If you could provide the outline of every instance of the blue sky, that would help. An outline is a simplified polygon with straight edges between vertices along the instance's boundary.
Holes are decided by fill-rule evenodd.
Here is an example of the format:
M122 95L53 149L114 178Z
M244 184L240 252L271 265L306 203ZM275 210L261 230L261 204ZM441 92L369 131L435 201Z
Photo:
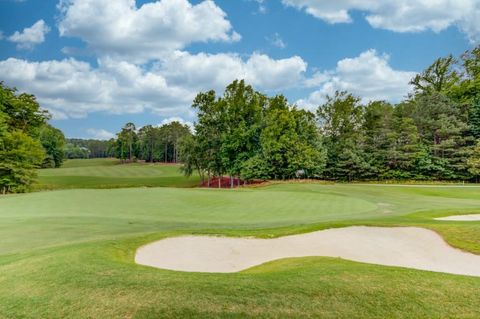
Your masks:
M126 122L133 121L138 126L163 123L173 120L192 122L196 119L190 107L191 99L201 90L216 89L219 93L224 86L236 78L244 78L259 90L269 94L284 93L292 103L312 110L336 90L349 90L365 100L382 99L397 102L409 92L408 80L439 57L451 54L458 55L478 44L480 28L480 5L477 0L385 0L380 5L378 1L328 0L224 0L210 1L166 0L157 1L109 0L0 0L0 80L23 91L35 94L43 107L53 114L52 124L62 129L68 137L109 138Z

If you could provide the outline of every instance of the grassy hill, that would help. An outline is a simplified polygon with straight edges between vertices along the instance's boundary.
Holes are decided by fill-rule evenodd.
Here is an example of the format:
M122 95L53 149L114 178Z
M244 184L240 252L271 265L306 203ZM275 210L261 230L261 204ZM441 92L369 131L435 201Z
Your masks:
M91 188L117 188L140 187L192 187L198 185L199 181L198 177L194 176L186 179L180 171L180 165L170 164L159 164L141 163L121 164L117 159L89 159L87 160L67 160L61 168L51 169L44 169L38 170L39 180L39 184L35 186L37 190L54 189Z

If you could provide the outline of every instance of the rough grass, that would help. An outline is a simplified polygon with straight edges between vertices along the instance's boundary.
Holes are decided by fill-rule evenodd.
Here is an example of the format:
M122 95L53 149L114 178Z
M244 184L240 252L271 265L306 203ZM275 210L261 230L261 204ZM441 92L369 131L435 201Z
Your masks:
M133 163L127 164L122 164L116 159L90 159L88 160L67 160L61 168L51 169L44 169L38 170L39 182L35 187L36 190L45 190L87 188L97 189L108 188L151 187L192 187L198 185L199 179L196 175L189 178L184 177L180 170L180 165L168 164Z
M480 222L453 222L437 221L432 218L454 214L480 213L480 188L442 187L405 187L362 185L281 184L255 189L221 190L160 188L150 189L69 190L0 197L0 317L11 318L244 318L442 318L451 317L480 318L480 278L358 263L329 258L303 258L274 261L237 274L208 274L167 271L136 265L133 260L136 247L164 237L188 233L272 237L327 228L355 225L398 226L419 226L437 231L453 246L480 254Z

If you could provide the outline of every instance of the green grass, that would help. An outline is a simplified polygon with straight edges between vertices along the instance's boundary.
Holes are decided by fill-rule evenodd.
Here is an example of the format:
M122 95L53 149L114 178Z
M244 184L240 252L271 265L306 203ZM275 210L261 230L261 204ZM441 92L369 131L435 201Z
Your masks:
M109 188L148 187L192 187L198 185L199 181L198 177L185 178L180 171L180 165L166 164L133 163L129 164L121 164L117 159L93 159L83 160L67 160L61 168L51 169L44 169L38 170L39 182L35 189L40 190L71 189L80 188L90 188L94 189Z
M480 188L442 187L406 187L363 185L330 185L292 183L251 189L225 190L159 188L96 190L83 189L33 193L0 197L0 317L11 318L210 318L214 317L233 318L294 318L442 318L451 317L480 318L480 278L365 264L329 258L300 258L275 261L236 274L210 274L174 272L136 265L133 260L136 247L161 238L188 233L270 237L334 227L353 225L402 226L421 226L437 231L453 246L480 254L480 222L451 222L437 221L432 218L452 214L480 213Z

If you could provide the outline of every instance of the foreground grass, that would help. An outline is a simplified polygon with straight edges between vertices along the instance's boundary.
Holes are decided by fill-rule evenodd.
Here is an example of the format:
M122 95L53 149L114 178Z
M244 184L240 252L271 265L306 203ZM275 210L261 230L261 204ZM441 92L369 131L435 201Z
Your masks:
M432 218L458 213L480 213L480 188L438 187L396 187L364 185L281 184L262 188L235 190L169 189L70 190L0 197L0 318L151 318L168 317L189 318L234 317L269 318L273 317L382 318L440 318L451 317L480 318L480 278L460 276L358 263L329 258L303 258L274 261L237 274L214 274L186 273L160 270L134 264L133 259L136 248L146 243L168 236L190 233L272 237L327 228L354 225L399 226L422 226L439 232L451 245L480 254L480 222L440 222Z
M67 189L84 188L101 189L139 187L192 187L198 185L199 181L198 177L194 176L190 178L184 177L180 170L180 165L140 163L122 164L116 159L91 159L87 160L67 160L61 168L51 169L44 169L38 170L39 182L36 186L36 190L46 190Z

